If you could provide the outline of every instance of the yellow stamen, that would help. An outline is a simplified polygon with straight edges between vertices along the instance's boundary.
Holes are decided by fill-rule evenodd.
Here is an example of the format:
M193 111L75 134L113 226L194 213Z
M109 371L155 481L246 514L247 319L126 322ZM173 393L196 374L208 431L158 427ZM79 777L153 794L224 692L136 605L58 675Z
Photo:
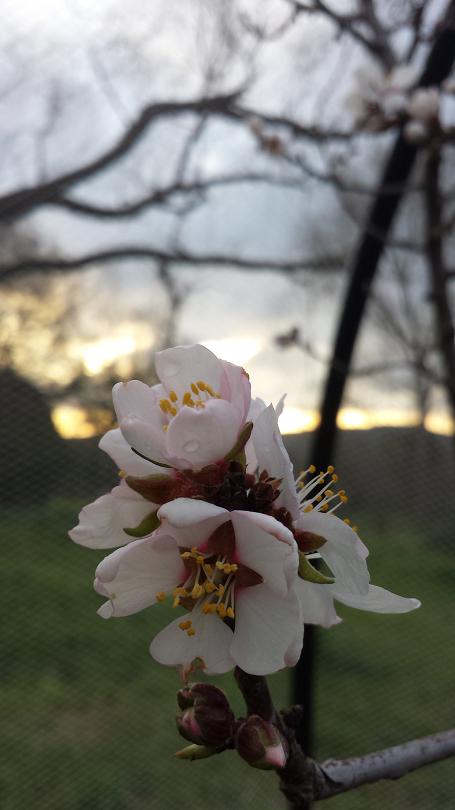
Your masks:
M191 594L191 598L195 600L199 599L203 594L204 592L204 588L203 586L199 584L195 584L192 589Z
M205 564L204 566L204 570L205 574L209 577L213 575L213 569L212 565L208 564Z
M157 601L157 602L161 602L165 600L167 595L164 591L162 591L157 593L156 593L155 597Z
M191 396L190 392L186 391L188 392L185 392L182 398L182 404L191 407L195 407L195 403Z
M192 553L188 551L186 551L181 553L180 554L181 558L184 559L189 559L191 556L192 558Z
M170 413L173 417L174 416L177 414L177 409L173 406L171 406L170 409Z
M197 564L201 565L204 563L204 559L206 559L201 555L197 555L195 559L196 559Z
M182 587L176 587L173 592L173 596L185 597L189 596L189 591Z
M334 469L333 465L329 465L327 468L327 473L332 474L334 473L335 467Z
M352 529L356 534L358 531L358 526L354 525L353 524Z
M125 478L127 475L127 474L124 469L120 469L118 472L118 476L121 478Z
M190 627L186 632L189 637L194 636L196 633L195 629L192 627Z
M304 507L303 512L306 513L311 512L313 510L313 506L312 504L308 504L308 505Z
M204 586L206 593L212 593L217 590L217 586L213 582L209 581L204 582Z
M333 474L332 476L332 480L335 484L338 480L338 476L337 474Z
M173 390L172 389L169 393L169 398L172 403L173 403L177 402L178 398L178 397L175 391Z
M197 385L200 391L202 392L206 390L206 383L203 381L197 381Z
M190 387L191 387L192 392L197 396L199 395L199 390L197 385L193 382Z
M183 630L187 630L191 627L192 623L190 620L186 620L179 623L179 628Z
M309 469L308 467L308 471L310 474L314 474L316 472L316 468L315 465L310 465Z
M234 619L235 618L235 614L233 609L232 607L228 607L226 613L227 617Z
M227 614L227 610L225 604L221 601L217 606L216 610L218 614L221 618L225 618Z
M170 402L166 399L161 399L159 405L160 403L160 409L165 413L170 413L172 407Z
M351 525L351 520L348 518L346 518L342 521L345 523L349 526Z

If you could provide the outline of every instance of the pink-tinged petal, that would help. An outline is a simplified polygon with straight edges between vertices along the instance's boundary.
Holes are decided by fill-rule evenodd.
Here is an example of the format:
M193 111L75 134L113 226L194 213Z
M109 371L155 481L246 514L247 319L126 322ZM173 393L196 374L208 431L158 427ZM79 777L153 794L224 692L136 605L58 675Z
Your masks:
M268 675L285 667L289 655L294 660L297 652L296 637L300 631L303 642L303 630L298 599L293 590L285 598L270 589L266 583L243 589L235 594L235 610L236 616L234 637L231 646L230 652L237 665L247 673L255 675Z
M155 660L162 664L170 666L189 666L195 658L200 658L205 662L204 670L209 674L222 674L234 668L235 662L230 655L229 650L233 634L229 627L216 615L204 614L195 608L192 612L179 617L161 631L153 640L150 646L150 653ZM178 626L182 621L191 620L195 634L190 636Z
M420 607L420 601L414 598L408 598L397 595L383 588L372 585L370 585L367 593L360 595L338 589L336 584L329 587L335 599L350 607L372 612L383 613L406 613Z
M110 456L119 468L125 471L128 475L139 476L145 476L153 474L162 474L166 470L147 461L134 453L122 434L121 430L117 428L109 431L102 437L99 443L99 447Z
M185 462L184 466L193 469L199 468L222 459L231 449L236 442L241 425L238 411L230 403L220 399L207 400L204 408L195 408L184 406L171 421L165 437L167 456L181 459Z
M289 511L293 519L297 519L299 512L299 502L297 498L292 464L285 447L279 430L277 416L271 404L259 414L254 424L252 435L254 449L258 462L258 468L260 472L266 470L271 477L282 479L281 494L275 503L279 507L284 507Z
M119 424L125 418L129 416L134 416L146 422L154 421L157 414L157 404L156 395L151 387L140 381L134 380L125 383L121 382L114 385L112 392L113 402Z
M235 530L236 544L236 552L239 562L257 572L263 579L270 589L284 597L289 591L297 577L298 563L298 554L296 545L291 532L273 518L257 513L238 511L234 511L229 514Z
M230 519L231 513L223 508L201 500L186 498L178 498L163 505L157 513L162 525L158 531L174 536L180 546L185 547L200 546L204 544L215 530L223 523Z
M366 548L351 527L335 516L314 510L311 512L302 514L295 524L298 529L310 532L325 538L327 542L319 549L322 559L327 563L335 578L336 587L353 594L368 594L369 574L365 558Z
M179 346L155 353L155 366L157 374L167 391L174 390L180 400L186 391L191 391L191 383L203 381L212 387L214 391L218 391L223 370L221 362L211 351L201 345Z
M148 459L170 465L171 463L165 451L165 434L161 427L157 427L134 416L128 416L123 419L120 424L121 431L127 443L136 450Z
M253 439L251 436L245 447L246 460L248 473L254 474L258 466L258 462L254 447ZM266 409L267 406L263 400L259 398L251 399L250 407L247 416L246 421L254 423L262 411Z
M109 493L100 497L92 503L84 507L79 514L79 524L70 531L69 535L74 542L86 547L103 549L123 546L133 541L132 537L125 533L124 529L137 526L154 508L153 504L144 500L141 496L131 490L123 481Z
M97 566L94 587L97 592L109 598L109 606L103 605L99 612L103 618L114 616L118 617L130 615L156 603L156 594L170 592L185 578L185 569L179 554L175 541L170 537L155 538L151 536L133 542L128 546L113 552Z
M327 585L316 584L299 579L296 588L297 595L301 606L303 622L307 624L313 624L328 628L342 621L337 615L334 605L334 596L328 589Z
M226 361L221 361L223 369L219 392L222 398L230 402L236 407L239 412L241 422L245 421L250 407L251 397L251 385L248 376L243 368Z

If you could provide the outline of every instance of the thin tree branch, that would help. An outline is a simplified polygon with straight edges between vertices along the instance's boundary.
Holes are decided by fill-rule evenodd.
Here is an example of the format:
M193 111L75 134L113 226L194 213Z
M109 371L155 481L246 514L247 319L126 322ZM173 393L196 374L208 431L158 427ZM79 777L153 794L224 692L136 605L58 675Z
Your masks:
M140 140L152 124L158 119L191 113L206 115L218 115L230 120L243 123L251 119L255 118L268 125L285 127L296 136L314 141L335 140L345 140L350 138L356 133L339 131L325 132L313 127L306 127L288 118L280 116L266 116L238 105L237 100L241 91L229 95L178 102L166 102L147 105L125 131L117 142L98 157L48 182L18 190L0 197L0 220L13 221L28 214L37 207L45 204L63 195L68 189L81 182L98 174L126 155Z
M122 259L139 260L150 259L156 261L167 261L174 264L181 264L193 266L226 266L252 270L274 270L291 273L306 270L338 270L342 265L342 258L335 255L323 257L316 259L305 257L299 259L286 261L274 260L269 258L255 259L217 254L195 255L184 251L170 252L147 246L131 245L126 245L103 251L98 251L81 256L63 258L45 257L26 259L0 267L0 283L22 274L39 271L49 272L56 271L63 272L111 262Z
M169 205L169 198L181 194L189 195L194 194L203 194L215 187L247 183L263 183L281 187L292 188L303 191L301 180L297 178L283 177L271 174L251 172L216 176L205 180L188 182L176 181L167 186L153 191L149 194L134 202L116 207L95 205L89 202L69 197L57 196L48 200L47 205L63 208L72 212L97 218L126 218L134 215L148 208Z
M303 778L299 783L296 778L290 785L286 780L286 773L282 776L281 789L297 809L305 802L326 799L370 783L374 783L384 779L398 779L422 767L455 755L455 730L452 729L358 757L340 760L333 759L320 763L307 758L304 767L299 763Z
M295 0L288 0L298 13L317 13L322 14L332 21L341 31L347 33L364 47L389 70L395 65L395 57L389 45L385 30L381 26L370 3L366 2L361 3L364 7L362 12L347 14L340 14L330 7L322 0L314 0L312 5L304 4ZM366 35L358 26L359 24L367 27L371 35Z

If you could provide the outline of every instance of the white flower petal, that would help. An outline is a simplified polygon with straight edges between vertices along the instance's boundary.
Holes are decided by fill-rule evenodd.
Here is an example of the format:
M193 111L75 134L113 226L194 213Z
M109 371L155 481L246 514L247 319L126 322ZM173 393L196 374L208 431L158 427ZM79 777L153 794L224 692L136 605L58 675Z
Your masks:
M251 436L245 446L245 450L247 466L247 472L253 474L256 470L258 466L258 462L254 447L253 440ZM259 398L251 399L249 410L247 416L246 421L254 423L261 412L266 409L267 406L263 400Z
M80 512L78 525L69 532L71 539L78 544L92 548L113 548L127 544L135 539L124 532L124 528L132 528L138 525L156 507L129 488L124 481L109 493L100 497L92 503L84 507Z
M156 394L151 387L140 381L133 380L126 383L121 382L114 385L112 392L113 402L119 424L125 418L129 416L134 416L147 422L154 421L159 413L157 406L157 401Z
M298 563L298 556L297 547L291 532L274 518L257 513L240 511L234 511L229 514L235 530L236 546L236 552L239 562L257 572L274 592L282 596L286 596L297 577Z
M120 428L123 435L128 444L148 459L173 466L171 460L169 460L165 451L165 434L161 427L157 427L135 416L127 416L120 422ZM162 473L164 468L160 468Z
M172 591L185 578L185 569L179 554L175 541L170 537L155 538L151 536L135 541L125 548L119 549L104 559L97 567L94 587L97 592L109 597L110 607L102 606L100 615L105 618L112 616L128 616L156 603L156 593Z
M229 649L232 638L232 631L217 615L203 614L199 609L195 609L191 613L181 616L159 632L150 645L150 652L154 659L162 664L170 666L188 666L196 658L201 658L204 662L206 672L210 674L219 674L229 671L236 665L229 653ZM184 619L191 620L196 635L190 636L178 626Z
M302 513L294 525L299 529L323 536L327 541L318 551L334 575L337 588L355 594L364 594L368 592L369 576L367 565L365 561L368 551L354 531L342 520L333 515L327 514L314 510L308 513Z
M338 589L337 585L328 586L334 598L347 606L363 610L380 613L406 613L420 607L420 601L414 598L408 598L397 595L383 588L372 585L370 585L367 593L361 595L352 593Z
M284 598L271 590L264 582L259 585L245 588L235 593L235 607L236 617L235 630L230 652L239 667L249 674L258 675L267 675L286 667L288 659L296 660L298 644L296 640L300 633L300 649L303 641L303 630L298 599L293 590Z
M319 625L326 628L330 627L341 622L341 619L337 616L334 604L334 597L327 585L322 585L304 581L299 578L296 588L297 595L299 599L301 607L303 620L306 624L312 624Z
M297 498L294 479L293 467L283 443L279 429L277 417L272 405L270 405L259 414L255 420L252 435L254 449L258 462L259 471L267 470L270 476L282 479L281 494L275 503L279 507L285 507L289 512L294 520L299 516L299 502Z
M222 398L228 401L237 408L242 423L245 421L250 407L251 397L251 385L248 377L243 368L226 361L220 361L223 369L223 374L220 383L220 388L219 392Z
M208 384L218 393L219 386L223 370L221 361L209 350L203 346L197 345L179 346L155 353L155 366L157 374L167 391L174 390L180 400L186 391L191 391L191 383L195 383L201 380Z
M207 401L204 408L195 408L184 406L171 421L165 437L166 456L182 459L184 466L194 469L202 467L220 460L231 450L237 440L241 424L239 412L232 404L220 398Z
M169 534L175 538L180 546L187 547L195 546L199 547L205 543L213 532L223 523L230 519L231 514L224 508L197 499L185 498L178 498L163 505L157 513L162 525L158 531Z
M125 471L128 475L139 476L145 476L153 474L163 474L164 469L153 464L134 453L122 434L121 430L118 428L109 431L102 437L99 443L99 447L110 456L119 468Z

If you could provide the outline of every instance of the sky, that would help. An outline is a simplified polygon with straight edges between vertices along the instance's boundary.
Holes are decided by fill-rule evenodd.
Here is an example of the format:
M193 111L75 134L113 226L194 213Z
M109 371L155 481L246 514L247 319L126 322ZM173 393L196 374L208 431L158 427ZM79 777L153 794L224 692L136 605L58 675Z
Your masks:
M332 26L312 15L284 36L257 50L251 37L239 34L238 21L223 0L211 3L188 0L159 0L146 6L138 0L123 4L116 0L60 0L4 2L6 24L2 34L3 84L0 88L1 138L7 158L1 173L1 192L54 176L100 153L117 138L144 103L171 98L190 98L201 92L210 66L220 72L208 89L215 93L236 87L252 74L244 102L261 111L296 115L301 121L340 128L349 125L354 76L375 69L354 45L334 41ZM248 367L256 394L273 403L287 392L287 414L283 418L283 430L312 427L346 282L346 274L307 272L294 279L272 272L176 267L173 274L182 302L175 330L175 342L202 342L221 356ZM199 253L239 252L244 257L278 259L337 250L347 257L356 240L351 211L361 212L366 201L352 197L350 214L340 205L336 192L306 179L297 191L263 186L219 189L178 228L170 211L149 211L134 219L103 224L47 207L29 217L22 225L38 236L45 249L70 254L134 241L166 249L177 237L186 249ZM166 295L151 264L127 262L120 266L80 273L77 317L71 320L60 356L53 347L53 364L22 359L25 374L52 372L58 381L77 366L93 377L114 362L120 375L128 373L134 353L148 354L159 341L165 326ZM155 128L118 167L77 188L73 195L96 202L125 202L171 180L182 146L195 124L188 116ZM217 122L207 127L196 147L188 171L190 177L208 177L231 169L246 171L253 167L281 176L283 164L260 152L250 130ZM345 424L359 426L416 418L407 387L378 381L353 380L348 389ZM272 32L287 16L286 0L236 3L250 20ZM391 138L386 135L375 142L375 160L369 159L368 146L361 143L358 154L348 156L364 181L375 178ZM370 326L363 330L356 359L367 364L380 355L384 337ZM297 325L311 352L298 348L280 349L273 338ZM75 420L76 404L68 401L64 406L67 424ZM306 152L315 166L323 166L317 148ZM419 271L414 284L421 301L425 283ZM43 323L43 353L49 352L49 340ZM337 9L349 10L351 3L338 0ZM444 405L439 397L432 408L438 414Z

